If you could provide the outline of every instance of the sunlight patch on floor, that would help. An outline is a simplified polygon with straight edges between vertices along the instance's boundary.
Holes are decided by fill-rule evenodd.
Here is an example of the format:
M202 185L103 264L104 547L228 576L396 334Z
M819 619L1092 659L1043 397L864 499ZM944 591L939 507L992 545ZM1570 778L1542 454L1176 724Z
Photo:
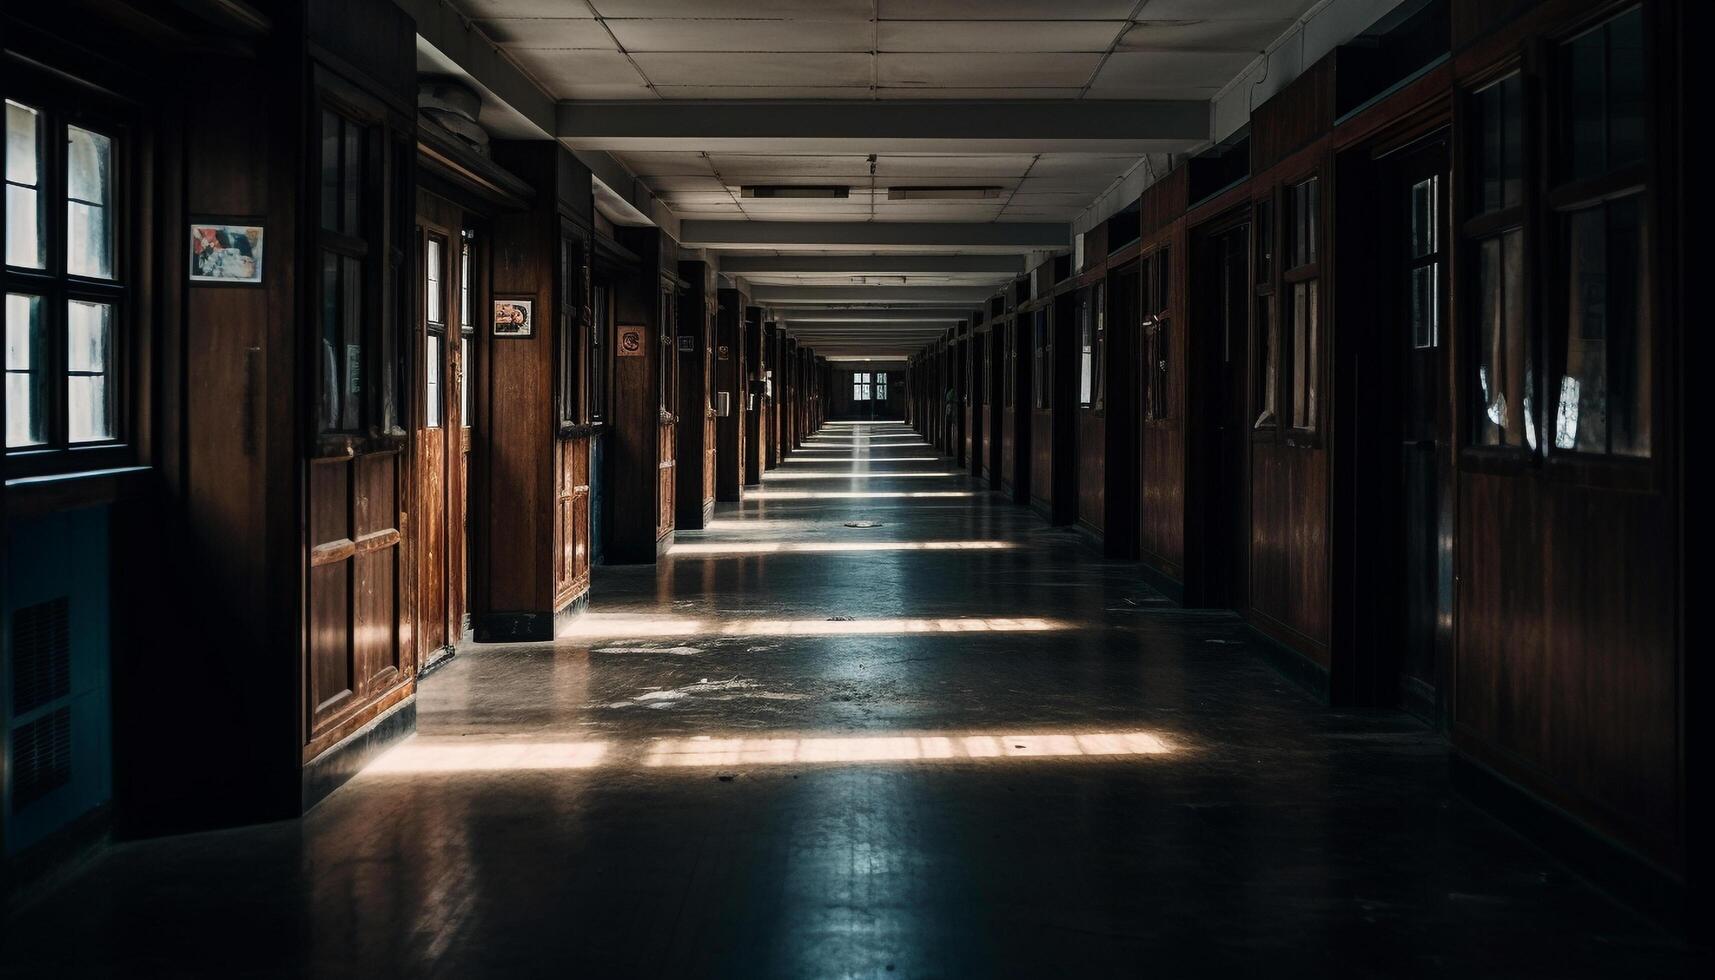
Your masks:
M953 734L889 736L773 737L661 739L655 742L642 761L645 767L691 767L790 764L841 764L899 762L975 761L1091 757L1163 756L1177 751L1174 745L1153 732L1111 732L1028 734Z

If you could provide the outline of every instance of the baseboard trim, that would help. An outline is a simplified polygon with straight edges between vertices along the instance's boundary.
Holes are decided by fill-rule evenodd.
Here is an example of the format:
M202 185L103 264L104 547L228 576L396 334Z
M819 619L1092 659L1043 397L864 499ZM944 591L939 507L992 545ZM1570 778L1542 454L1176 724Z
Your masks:
M1681 931L1689 927L1688 889L1680 878L1641 855L1594 830L1586 824L1487 765L1454 747L1449 756L1450 778L1456 791L1525 839L1616 900L1668 928Z
M378 755L415 732L417 727L416 697L414 694L303 765L300 774L300 812L306 813L344 784Z
M1167 597L1177 605L1184 606L1184 587L1181 581L1153 566L1145 559L1139 562L1140 576L1146 583Z
M1327 669L1276 637L1257 626L1247 618L1243 617L1257 641L1257 648L1263 659L1280 674L1325 706L1331 704L1331 681Z

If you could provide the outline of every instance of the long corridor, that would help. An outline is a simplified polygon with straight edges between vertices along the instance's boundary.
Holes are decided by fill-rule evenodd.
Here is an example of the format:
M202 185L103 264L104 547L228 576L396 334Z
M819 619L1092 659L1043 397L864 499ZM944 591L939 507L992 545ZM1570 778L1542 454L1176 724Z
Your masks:
M1181 610L1138 583L1132 566L1100 560L1080 536L987 494L900 423L832 423L702 533L684 534L660 565L599 569L601 599L556 643L477 646L422 681L417 735L384 755L300 822L126 844L12 923L7 960L20 973L145 975L906 977L1236 975L1266 961L1280 975L1670 975L1686 967L1678 945L1582 884L1448 791L1443 743L1404 714L1327 712L1271 668L1234 615Z

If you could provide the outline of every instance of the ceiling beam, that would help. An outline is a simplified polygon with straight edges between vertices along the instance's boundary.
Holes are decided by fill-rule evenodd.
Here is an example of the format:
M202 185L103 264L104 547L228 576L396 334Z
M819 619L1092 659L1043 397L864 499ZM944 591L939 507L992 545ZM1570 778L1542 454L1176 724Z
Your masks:
M1081 152L1134 153L1175 151L1208 139L1211 125L1208 102L1193 100L796 100L792 102L681 100L648 102L561 101L556 108L556 135L580 149L884 153L924 151L939 145L968 152Z
M902 253L893 255L722 255L719 260L719 270L724 273L743 274L778 273L842 275L876 274L897 275L956 273L994 274L998 276L1018 276L1025 271L1023 258L1016 255L915 255Z
M842 248L846 247L915 249L930 248L983 248L1018 251L1067 248L1070 242L1067 224L1056 222L883 222L879 221L817 222L722 220L685 220L681 227L681 245L717 249Z
M943 307L969 305L974 309L984 303L997 291L991 286L771 286L754 285L752 289L752 302L759 305L794 305L923 304Z

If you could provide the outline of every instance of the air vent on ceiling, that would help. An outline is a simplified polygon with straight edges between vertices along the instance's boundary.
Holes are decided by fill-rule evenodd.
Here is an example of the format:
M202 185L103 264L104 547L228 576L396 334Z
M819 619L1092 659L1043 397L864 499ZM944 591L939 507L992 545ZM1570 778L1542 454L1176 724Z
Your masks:
M741 187L741 196L745 198L764 199L844 199L849 197L849 187L829 185L747 185Z
M70 670L69 601L65 596L14 610L12 625L13 666L12 687L13 715L20 716L70 694Z
M998 199L1003 196L1004 188L997 186L889 186L887 196L890 201L970 200Z

